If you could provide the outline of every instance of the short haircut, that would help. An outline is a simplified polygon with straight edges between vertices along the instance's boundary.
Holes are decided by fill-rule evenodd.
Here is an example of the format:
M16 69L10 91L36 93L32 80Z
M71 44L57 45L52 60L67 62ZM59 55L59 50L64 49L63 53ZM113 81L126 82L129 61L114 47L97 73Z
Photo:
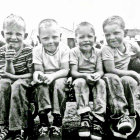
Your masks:
M40 28L44 28L45 26L45 28L50 27L53 25L54 25L58 26L59 29L59 26L57 22L56 20L52 19L45 19L41 21L38 26L38 33L40 33Z
M3 28L4 30L7 26L11 25L9 26L13 25L13 27L16 23L17 24L21 25L24 29L25 32L26 28L26 25L24 20L21 16L17 16L17 15L12 14L7 17L6 18L3 23Z
M125 28L125 23L122 17L118 16L114 15L116 16L112 16L106 19L103 23L103 29L104 31L104 27L107 25L116 24L120 26L120 28L124 30Z
M77 36L78 32L80 28L80 27L85 26L89 26L91 29L94 35L95 35L95 30L93 26L93 25L88 22L81 22L77 27L75 31L75 36Z

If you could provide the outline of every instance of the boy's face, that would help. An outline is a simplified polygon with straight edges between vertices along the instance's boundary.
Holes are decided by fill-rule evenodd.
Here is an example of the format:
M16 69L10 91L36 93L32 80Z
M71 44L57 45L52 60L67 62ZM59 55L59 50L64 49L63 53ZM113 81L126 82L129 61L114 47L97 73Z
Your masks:
M114 47L121 47L123 44L124 35L124 31L119 25L115 24L110 24L112 25L107 25L104 27L104 31L106 39L107 42L109 46Z
M86 26L81 26L78 31L76 36L76 40L78 44L79 45L81 50L86 51L90 51L95 42L95 36L91 28L92 27Z
M19 24L15 23L13 24L9 24L5 26L5 29L3 29L2 34L5 39L5 40L8 45L8 46L12 46L13 49L18 50L19 50L22 44L23 44L23 40L25 39L25 30L23 26Z
M54 52L57 48L59 44L60 40L60 34L59 30L56 26L52 25L51 27L44 27L40 28L39 34L39 38L45 50L49 51L50 52Z

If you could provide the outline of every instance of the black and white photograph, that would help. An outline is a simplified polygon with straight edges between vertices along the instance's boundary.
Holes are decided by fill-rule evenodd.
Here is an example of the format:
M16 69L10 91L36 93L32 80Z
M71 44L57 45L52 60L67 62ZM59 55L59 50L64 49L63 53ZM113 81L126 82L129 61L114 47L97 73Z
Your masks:
M2 0L0 11L0 140L140 140L140 0Z

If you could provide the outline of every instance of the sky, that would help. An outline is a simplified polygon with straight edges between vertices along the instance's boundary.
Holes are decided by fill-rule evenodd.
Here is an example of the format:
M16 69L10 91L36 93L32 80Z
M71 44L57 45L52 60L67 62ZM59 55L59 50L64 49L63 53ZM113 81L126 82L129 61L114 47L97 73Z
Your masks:
M110 16L115 15L119 15L123 17L125 21L126 25L126 28L140 28L140 0L3 0L1 1L0 16L0 29L2 29L2 23L5 18L12 13L23 17L26 23L28 32L31 32L32 29L37 29L38 23L42 20L46 18L53 18L58 21L60 25L67 28L72 30L76 28L76 25L82 21L87 21L93 24L95 28L96 33L98 36L102 35L102 24L105 19Z

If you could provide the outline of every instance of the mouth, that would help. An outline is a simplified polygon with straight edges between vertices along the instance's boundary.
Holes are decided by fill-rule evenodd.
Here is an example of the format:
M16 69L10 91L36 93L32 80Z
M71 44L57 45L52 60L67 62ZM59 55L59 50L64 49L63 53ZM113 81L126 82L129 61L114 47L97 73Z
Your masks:
M91 46L93 44L89 43L83 43L82 46Z

